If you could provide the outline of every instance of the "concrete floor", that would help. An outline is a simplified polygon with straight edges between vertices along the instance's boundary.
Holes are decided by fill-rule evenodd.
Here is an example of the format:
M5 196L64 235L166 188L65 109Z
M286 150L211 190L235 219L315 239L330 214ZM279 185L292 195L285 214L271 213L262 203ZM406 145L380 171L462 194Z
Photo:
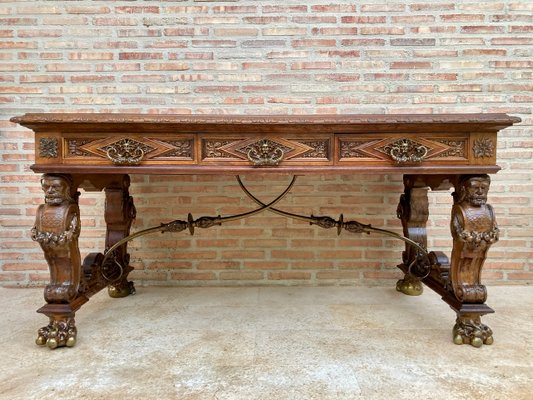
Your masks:
M112 299L99 292L77 314L78 342L73 349L63 348L52 351L34 344L37 328L46 324L46 318L34 311L43 304L42 289L0 289L0 306L2 310L0 360L0 399L215 399L316 400L365 399L498 399L529 400L533 398L533 288L524 286L489 287L489 303L497 312L482 319L494 330L495 344L477 349L468 345L458 346L452 343L451 332L455 314L436 294L427 289L421 297L406 297L392 288L338 287L298 288L293 287L199 288L137 288L137 295L122 299Z

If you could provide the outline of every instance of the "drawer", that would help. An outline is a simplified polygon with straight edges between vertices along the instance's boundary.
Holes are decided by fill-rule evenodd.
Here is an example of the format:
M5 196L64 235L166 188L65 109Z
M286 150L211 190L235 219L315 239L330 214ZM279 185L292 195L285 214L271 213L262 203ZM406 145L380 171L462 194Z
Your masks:
M410 135L390 133L386 135L372 134L344 135L340 134L336 135L336 163L340 165L362 164L389 165L428 164L468 164L470 155L469 136L438 136L427 134Z
M199 134L198 141L198 157L200 164L223 165L270 166L281 165L333 165L333 135L300 135L296 136L286 135L241 135L237 136L221 135L207 135Z
M99 164L131 165L146 164L191 164L196 163L195 153L195 135L157 136L141 136L137 134L124 134L109 136L101 136L97 134L84 134L83 136L70 133L65 133L62 139L62 157L64 163L78 163L89 162Z

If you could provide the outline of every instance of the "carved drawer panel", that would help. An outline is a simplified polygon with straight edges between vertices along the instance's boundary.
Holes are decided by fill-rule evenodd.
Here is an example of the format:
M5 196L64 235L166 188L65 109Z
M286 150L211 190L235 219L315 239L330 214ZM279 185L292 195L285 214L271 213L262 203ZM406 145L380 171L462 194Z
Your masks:
M390 134L385 136L368 134L358 135L341 135L336 136L336 161L340 164L360 163L403 164L417 164L428 162L437 164L446 163L469 163L469 140L468 136L449 137L421 136Z
M137 165L143 163L162 163L166 162L181 163L190 163L195 162L195 144L194 135L182 135L174 138L148 137L128 134L122 135L102 137L85 135L81 137L69 135L63 139L63 160L68 163L76 163L86 161L96 161L121 165Z
M199 159L201 164L216 164L270 166L288 164L315 164L329 165L333 164L332 150L333 139L332 135L291 137L270 135L260 136L255 135L234 137L228 136L199 135Z

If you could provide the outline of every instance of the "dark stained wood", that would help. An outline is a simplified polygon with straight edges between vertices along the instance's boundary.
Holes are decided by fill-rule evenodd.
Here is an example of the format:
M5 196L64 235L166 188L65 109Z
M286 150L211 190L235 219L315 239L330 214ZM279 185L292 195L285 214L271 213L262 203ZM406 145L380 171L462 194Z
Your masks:
M408 244L399 267L406 275L396 288L407 294L420 294L423 282L440 295L458 315L452 338L456 344L469 343L477 347L492 343L492 332L479 318L493 310L485 304L486 288L480 283L480 276L490 245L499 239L493 208L486 203L490 174L497 173L496 155L498 131L521 121L504 114L246 116L96 114L64 114L34 113L10 119L35 131L35 163L31 168L37 173L43 173L42 186L45 193L45 203L39 207L31 237L41 245L50 269L51 280L45 291L46 304L38 311L49 317L49 324L39 330L37 343L52 348L75 345L77 332L74 320L75 313L91 296L108 285L111 296L119 297L134 293L133 284L126 279L131 269L125 241L135 215L133 200L129 194L129 174L281 174L292 175L315 174L403 174L405 189L398 208L398 216L402 221L404 240L414 241L423 249L427 248L428 191L455 188L451 228L453 247L450 260L444 253L427 250L427 255ZM81 264L78 246L80 213L77 188L106 192L105 218L107 230L103 251L116 244L112 257L104 258L103 253L91 253ZM317 225L362 233L364 226L354 221L346 223L324 216ZM189 221L177 221L164 229L179 231L201 225L199 221L210 221L209 217L193 221L192 215Z

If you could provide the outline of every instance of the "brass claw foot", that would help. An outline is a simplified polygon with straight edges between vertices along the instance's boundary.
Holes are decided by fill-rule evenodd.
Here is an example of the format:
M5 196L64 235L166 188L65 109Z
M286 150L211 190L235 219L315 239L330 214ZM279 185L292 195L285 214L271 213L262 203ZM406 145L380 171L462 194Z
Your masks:
M480 317L474 317L472 318L458 318L453 329L453 339L454 343L459 345L464 344L470 344L475 347L480 348L483 344L490 345L494 342L493 333L491 329L480 321Z
M46 345L48 348L53 349L60 347L73 347L76 342L77 328L76 330L74 318L69 317L65 319L56 319L50 318L50 324L39 329L36 344L42 346Z
M420 296L423 292L423 286L421 281L417 278L410 274L406 274L403 279L398 280L396 286L396 290L410 296Z
M126 297L131 294L133 296L136 292L133 281L125 281L119 283L115 285L109 285L108 288L108 293L110 297L115 298L121 298Z

